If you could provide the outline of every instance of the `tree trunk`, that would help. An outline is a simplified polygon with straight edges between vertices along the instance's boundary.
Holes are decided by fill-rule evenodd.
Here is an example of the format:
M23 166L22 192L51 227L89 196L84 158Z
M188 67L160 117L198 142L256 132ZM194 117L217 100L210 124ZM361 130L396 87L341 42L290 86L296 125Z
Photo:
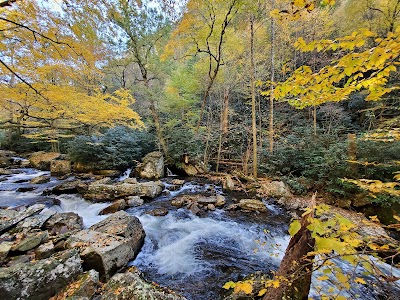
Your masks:
M275 22L274 17L271 17L271 87L270 100L269 121L269 151L272 155L274 148L274 92L275 70ZM274 9L275 5L275 1L272 2L272 6Z
M315 241L307 227L310 224L309 219L314 212L312 212L304 216L301 221L301 229L292 237L286 250L285 255L275 276L275 277L280 283L279 287L275 288L272 286L268 288L263 300L280 300L284 299L291 300L307 300L311 284L312 268L314 256L307 256L308 253L314 251ZM283 278L287 279L287 281L282 279Z
M168 159L169 155L168 154L168 149L164 138L162 132L160 124L159 117L154 104L153 100L151 100L150 105L150 109L151 113L154 123L156 131L156 134L162 150L167 159Z
M224 91L224 95L223 106L221 112L221 119L220 121L221 125L220 132L218 149L217 158L216 172L220 171L219 170L219 162L220 164L222 146L225 136L228 132L228 127L229 107L229 90L226 88Z
M251 47L250 51L251 55L251 86L252 108L252 129L253 149L253 177L257 179L257 131L256 116L255 81L255 74L254 51L254 15L251 15L250 19L251 39L250 41Z
M314 104L313 109L313 126L314 136L317 136L317 121L316 117L317 111L316 112L316 107Z

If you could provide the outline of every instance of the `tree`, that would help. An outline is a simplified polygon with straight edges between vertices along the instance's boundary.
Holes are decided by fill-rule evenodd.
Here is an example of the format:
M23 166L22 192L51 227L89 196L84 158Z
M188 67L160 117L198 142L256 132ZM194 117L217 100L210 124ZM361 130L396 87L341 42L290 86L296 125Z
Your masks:
M58 14L42 7L33 1L25 1L6 9L0 9L0 25L2 29L0 43L0 67L3 74L0 78L0 89L3 96L0 103L5 113L2 117L2 124L3 128L29 129L29 137L41 137L52 143L53 149L57 151L58 137L62 131L71 132L78 129L84 129L88 130L101 126L112 126L116 124L122 124L134 127L144 126L140 118L130 107L134 100L131 94L125 90L119 90L111 94L103 93L100 87L102 74L96 65L101 61L104 49L100 47L95 35L90 35L76 23L69 23Z
M131 3L125 0L121 0L116 3L108 2L106 3L108 19L122 31L127 41L128 56L139 69L140 77L135 79L145 88L141 91L150 103L150 110L159 142L164 153L168 158L168 151L167 146L161 126L159 113L156 106L157 96L152 89L152 82L158 80L155 70L158 58L157 53L157 48L162 40L167 34L169 29L168 22L163 14L156 8L149 7L150 1L143 1L136 3Z
M170 41L166 48L165 56L172 55L185 56L189 55L204 54L207 56L208 64L208 82L202 98L199 118L196 127L196 131L198 131L203 118L204 111L209 94L219 73L221 67L224 63L224 45L228 28L239 9L241 2L240 0L218 1L207 0L207 1L190 0L187 5L187 9L181 21L173 33ZM180 55L177 50L181 50L183 46L183 55Z

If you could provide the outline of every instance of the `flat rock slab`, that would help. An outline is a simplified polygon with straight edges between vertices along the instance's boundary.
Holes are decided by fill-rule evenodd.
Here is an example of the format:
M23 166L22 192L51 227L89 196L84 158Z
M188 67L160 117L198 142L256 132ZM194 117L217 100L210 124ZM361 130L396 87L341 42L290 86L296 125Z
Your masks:
M36 247L42 243L47 241L49 236L49 235L47 231L41 231L37 232L30 232L22 239L14 244L11 250L14 251L25 252L32 249Z
M68 284L76 279L82 271L81 261L77 250L69 250L57 254L47 259L41 260L34 262L17 264L7 268L0 268L0 294L2 299L29 299L46 300L53 296Z
M116 199L123 198L131 196L141 196L149 198L154 198L162 193L164 188L164 184L160 181L149 181L151 182L131 183L122 183L113 185L111 184L97 184L99 183L90 184L87 191L84 195L84 198L96 202L111 201Z
M42 211L45 207L45 205L41 204L36 204L19 213L12 218L8 220L3 220L0 224L0 234L1 234L8 230L17 224L25 219Z

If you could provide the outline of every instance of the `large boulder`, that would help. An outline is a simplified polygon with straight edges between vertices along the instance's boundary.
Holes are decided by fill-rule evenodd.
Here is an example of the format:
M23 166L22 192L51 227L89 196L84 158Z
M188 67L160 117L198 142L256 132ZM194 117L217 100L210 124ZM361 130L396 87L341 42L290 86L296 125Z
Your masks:
M66 175L71 173L71 162L67 160L52 160L50 163L50 171L52 176L61 176Z
M293 197L289 187L283 182L281 181L260 181L260 185L257 190L258 194L259 194L265 197L270 197L278 199L282 198L289 199Z
M130 261L135 258L143 245L144 241L145 233L140 222L136 217L128 215L126 212L121 211L112 215L106 219L94 225L87 230L83 230L71 236L64 244L66 248L78 248L83 260L83 266L85 270L94 269L99 272L101 280L107 280L120 268L126 265Z
M111 184L100 184L96 183L90 184L87 191L84 195L84 198L91 200L95 202L110 201L121 198L132 196L140 196L150 198L154 198L162 193L164 188L164 184L160 181L149 181L151 182L133 183L122 183L113 185Z
M58 253L47 259L40 260L33 262L16 264L6 268L0 268L0 294L2 299L41 299L46 300L53 296L68 284L76 279L78 275L82 272L81 260L77 251L73 250L69 250Z
M130 240L128 239L117 236L90 230L83 230L71 236L63 245L67 248L75 248L79 249L80 255L83 261L83 266L85 270L94 269L98 271L102 280L107 280L120 268L124 266L138 254L135 253L133 248L130 244Z
M123 211L118 212L113 214L104 220L90 227L90 230L92 230L100 232L119 236L130 239L135 251L138 252L140 249L144 241L145 233L142 225L138 218L127 213Z
M39 151L41 152L36 152L32 154L29 158L30 163L34 168L42 170L50 171L50 167L51 161L53 161L61 157L61 153L51 152L47 152Z
M163 156L161 152L156 151L148 154L143 158L143 162L138 165L135 170L139 177L146 179L158 179L164 177L164 160Z
M184 300L186 298L156 284L147 282L142 276L136 267L132 267L127 272L114 275L106 284L103 289L102 295L100 299L105 300L142 300L146 299L159 300Z

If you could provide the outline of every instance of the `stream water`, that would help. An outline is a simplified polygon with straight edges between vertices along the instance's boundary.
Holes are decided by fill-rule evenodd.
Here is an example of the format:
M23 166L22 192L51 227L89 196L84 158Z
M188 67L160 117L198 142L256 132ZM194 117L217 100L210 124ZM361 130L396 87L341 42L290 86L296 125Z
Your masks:
M240 280L252 273L259 271L267 273L278 268L289 240L287 231L290 218L285 210L275 205L272 201L263 200L268 209L268 213L250 214L219 210L203 213L200 217L183 208L177 209L170 204L172 199L181 194L219 194L223 192L220 186L191 181L186 183L177 191L168 191L170 186L166 181L166 189L161 196L139 207L128 209L127 212L138 217L143 225L146 235L144 246L135 260L129 263L138 267L144 274L147 279L172 289L192 300L212 300L221 299L224 292L221 288L225 282ZM0 207L25 205L39 202L44 203L51 209L61 212L75 212L83 218L86 228L107 217L98 215L99 211L106 207L107 203L94 204L84 200L78 195L43 196L42 192L62 182L52 177L50 182L37 185L30 184L28 180L40 175L48 175L48 173L27 168L15 170L15 174L0 177ZM344 290L341 294L349 299L381 299L378 291L371 287L355 286L348 292ZM313 286L310 296L319 300L320 288L327 294L333 283L317 281L322 272L314 274ZM156 208L166 208L169 212L166 216L156 217L145 213ZM354 268L338 260L340 267L354 273ZM241 195L224 194L228 202ZM363 269L359 268L355 273L362 275ZM121 179L130 175L128 171ZM73 176L64 180L72 180ZM390 268L386 264L382 268Z

